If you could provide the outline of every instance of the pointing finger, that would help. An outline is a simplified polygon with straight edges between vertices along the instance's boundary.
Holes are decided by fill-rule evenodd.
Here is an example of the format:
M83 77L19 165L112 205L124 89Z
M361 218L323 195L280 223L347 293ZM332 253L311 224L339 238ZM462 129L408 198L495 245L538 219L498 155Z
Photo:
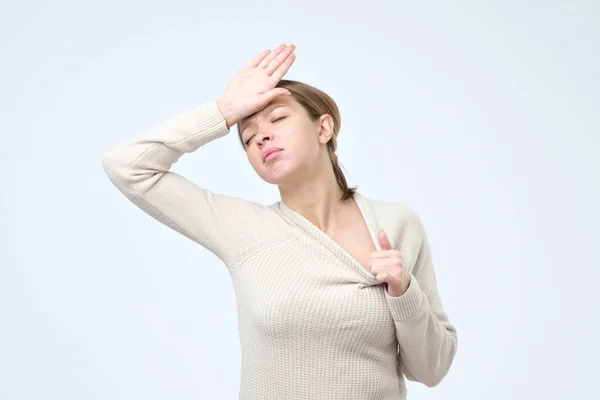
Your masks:
M382 250L391 250L391 245L387 236L384 230L382 228L379 232L379 243L381 246Z
M292 53L293 53L295 49L295 45L289 45L282 51L276 57L270 61L268 66L265 69L268 75L272 75L283 63L287 61L291 58L293 59Z
M267 67L272 60L286 48L286 45L282 44L283 45L280 45L271 52L266 57L261 60L258 66L259 68L263 68L263 69L267 68Z

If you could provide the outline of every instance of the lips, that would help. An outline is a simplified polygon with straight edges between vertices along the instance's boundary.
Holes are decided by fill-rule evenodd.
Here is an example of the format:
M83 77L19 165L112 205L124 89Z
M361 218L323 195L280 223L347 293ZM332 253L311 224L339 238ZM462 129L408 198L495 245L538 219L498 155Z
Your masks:
M270 155L281 151L284 149L278 148L272 148L265 150L262 155L263 162L265 162L267 158Z

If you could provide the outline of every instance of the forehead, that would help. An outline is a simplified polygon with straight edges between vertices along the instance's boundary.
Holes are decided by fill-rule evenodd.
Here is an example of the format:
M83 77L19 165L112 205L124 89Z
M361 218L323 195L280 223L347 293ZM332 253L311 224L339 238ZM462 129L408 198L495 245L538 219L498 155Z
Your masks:
M244 118L240 121L238 125L241 130L243 127L253 121L258 115L265 114L278 107L283 106L291 108L295 108L297 106L297 102L293 98L291 95L281 95L276 98L269 103L264 108L259 111Z

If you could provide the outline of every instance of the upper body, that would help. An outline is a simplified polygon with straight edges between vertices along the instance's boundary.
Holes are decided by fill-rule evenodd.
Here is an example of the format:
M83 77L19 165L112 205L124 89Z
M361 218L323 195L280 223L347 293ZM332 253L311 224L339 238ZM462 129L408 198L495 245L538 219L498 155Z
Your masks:
M233 115L225 96L177 115L104 153L102 163L114 185L137 206L159 221L201 245L220 258L231 275L237 300L242 358L240 399L250 400L311 399L406 399L406 378L430 386L437 385L448 372L457 349L457 335L442 306L436 281L431 252L424 228L416 213L403 204L379 201L353 190L347 199L337 199L343 190L338 179L328 182L318 163L324 154L290 138L294 130L286 130L287 137L278 139L283 125L271 129L274 111L284 115L291 123L294 117L294 97L280 96ZM181 157L229 133L234 122L239 124L240 139L246 148L250 162L265 181L278 184L283 200L265 205L212 192L171 171L171 166ZM326 117L318 122L318 145L330 142L335 121ZM299 171L310 169L307 165L314 165L312 181L306 182ZM277 112L265 106L284 103ZM276 144L279 153L264 158Z

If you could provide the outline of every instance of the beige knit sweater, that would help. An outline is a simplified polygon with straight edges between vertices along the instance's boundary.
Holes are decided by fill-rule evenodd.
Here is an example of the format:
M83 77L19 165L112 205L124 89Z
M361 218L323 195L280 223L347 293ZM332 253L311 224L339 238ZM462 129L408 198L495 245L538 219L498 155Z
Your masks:
M375 200L358 193L355 197L378 250L377 231L384 228L393 247L401 250L412 276L409 288L402 296L392 298L378 281L332 239L282 202L265 205L210 192L169 170L184 153L189 153L229 132L216 104L212 101L173 117L142 134L109 150L103 155L102 164L112 183L138 207L156 219L206 248L220 258L229 271L235 290L238 309L242 364L239 398L243 400L376 400L406 399L406 378L430 386L437 385L448 372L457 349L456 331L444 311L438 292L430 248L420 218L404 205Z

